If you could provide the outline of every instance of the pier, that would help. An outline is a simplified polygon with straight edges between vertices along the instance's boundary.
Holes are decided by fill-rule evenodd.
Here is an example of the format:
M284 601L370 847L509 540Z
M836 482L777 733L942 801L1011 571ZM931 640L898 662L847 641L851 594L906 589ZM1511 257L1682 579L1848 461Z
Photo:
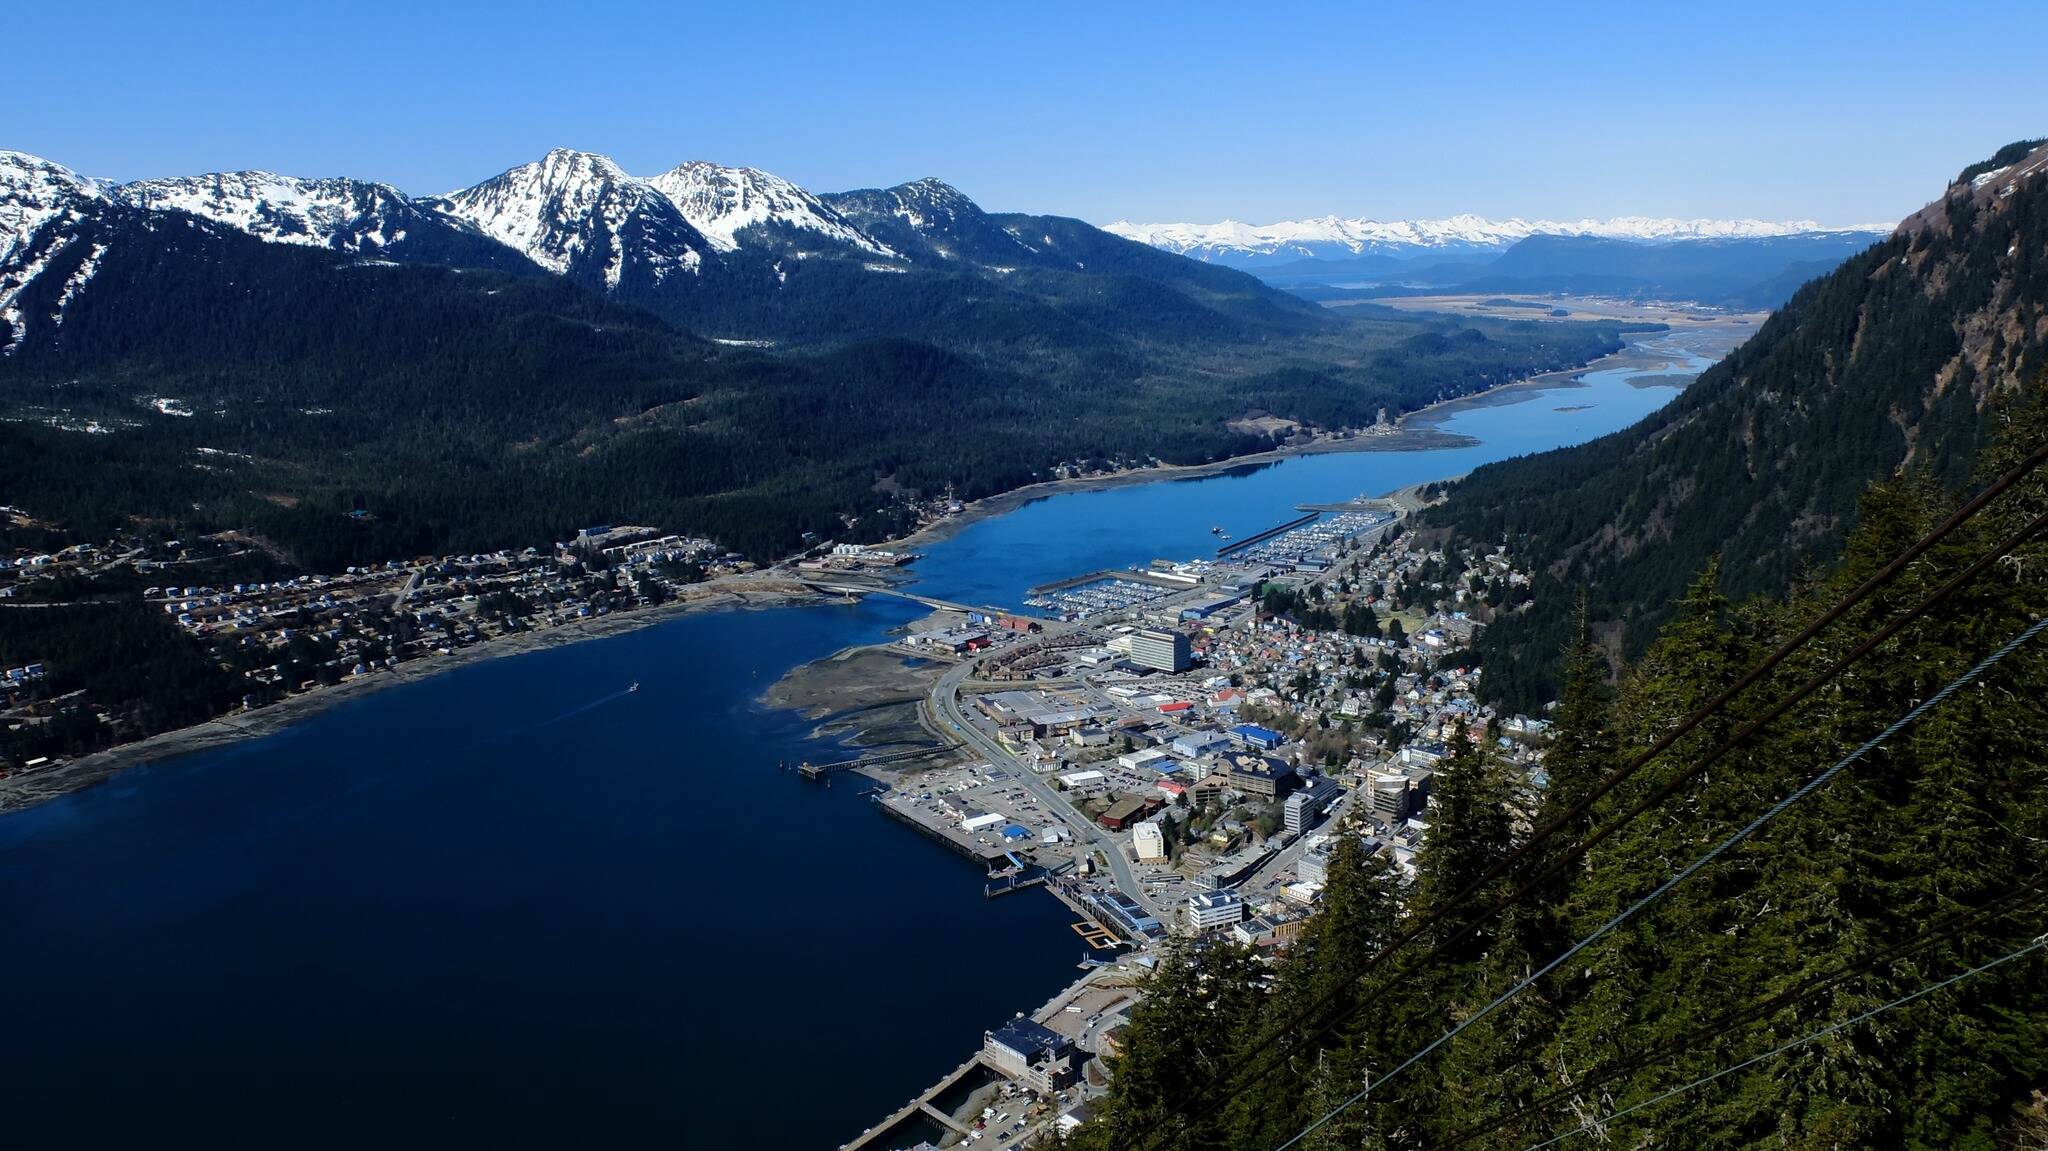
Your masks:
M955 750L961 745L953 744L939 744L897 752L859 757L854 759L822 764L815 764L807 761L798 765L798 773L804 779L814 781L836 774Z
M964 1081L977 1074L992 1077L995 1073L986 1067L978 1053L882 1122L841 1147L841 1151L885 1151L896 1144L882 1141L907 1126L927 1120L964 1137L969 1133L962 1125L933 1105L934 1100L948 1093Z
M1008 864L1009 852L998 849L985 849L952 833L947 829L934 826L919 819L910 812L884 799L878 805L886 815L916 830L927 837L946 846L959 854L982 864L986 870L993 871Z
M1198 585L1194 582L1164 577L1150 571L1132 568L1098 570L1036 586L1027 590L1027 595L1034 597L1048 595L1092 584L1116 581L1126 581L1143 584L1171 592L1184 592Z
M1394 500L1383 498L1359 498L1354 500L1330 503L1308 503L1296 505L1296 511L1323 513L1366 512L1392 514L1399 510Z
M1318 511L1311 511L1294 519L1244 539L1231 542L1218 549L1217 554L1220 557L1242 550L1305 525L1317 519L1322 513Z

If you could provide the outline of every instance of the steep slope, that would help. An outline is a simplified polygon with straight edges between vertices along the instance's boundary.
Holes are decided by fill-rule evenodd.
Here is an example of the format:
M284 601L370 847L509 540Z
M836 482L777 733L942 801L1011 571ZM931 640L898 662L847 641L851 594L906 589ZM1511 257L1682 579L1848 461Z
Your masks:
M0 354L12 354L35 326L61 326L64 309L91 277L105 246L86 238L107 200L98 188L61 165L19 152L0 151Z
M823 198L849 220L922 266L972 270L1000 279L1004 286L1050 299L1073 315L1110 329L1130 328L1133 316L1149 313L1192 320L1204 315L1213 325L1206 337L1246 338L1256 326L1274 324L1288 327L1326 322L1317 310L1242 273L1169 254L1070 218L985 211L961 192L937 179L927 178L885 189L869 189L828 195ZM1175 298L1159 294L1159 287L1173 290Z
M609 292L658 287L675 276L700 274L716 249L660 191L622 171L609 157L557 148L538 161L518 166L476 186L425 202L515 250L544 269Z
M1794 268L1827 270L1870 245L1876 238L1865 233L1843 232L1737 239L1703 239L1680 243L1650 244L1588 236L1535 235L1514 245L1483 268L1457 279L1456 290L1471 292L1552 292L1641 295L1656 298L1681 298L1712 304L1728 304L1757 293L1765 282L1779 280ZM1789 288L1779 298L1766 301L1772 307L1791 295Z
M881 258L895 255L892 251L859 231L813 194L785 179L755 168L732 168L691 160L649 180L714 247L725 253L746 247L765 246L780 252L806 252L839 249Z
M426 209L391 185L344 178L301 179L257 170L137 181L110 188L109 195L135 207L158 211L181 211L233 227L263 240L412 262L522 270L531 265L502 244L457 219Z
M1687 581L1718 553L1725 589L1737 597L1781 589L1811 565L1832 559L1857 515L1857 497L1871 481L1906 467L1953 485L1966 477L2001 405L2039 382L2048 346L2048 148L2036 147L1988 180L1982 171L1903 223L1891 237L1802 289L1745 344L1665 409L1632 428L1579 447L1496 464L1475 471L1424 521L1477 541L1506 542L1540 573L1535 609L1483 633L1490 691L1524 705L1541 700L1551 685L1530 670L1550 667L1574 591L1584 589L1605 635L1632 651L1666 614Z

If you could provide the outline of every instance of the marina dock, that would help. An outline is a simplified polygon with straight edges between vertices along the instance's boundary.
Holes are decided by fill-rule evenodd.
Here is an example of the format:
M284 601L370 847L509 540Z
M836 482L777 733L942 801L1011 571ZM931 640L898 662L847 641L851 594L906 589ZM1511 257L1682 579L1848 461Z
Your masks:
M943 745L936 743L932 746L821 764L806 761L798 766L798 775L807 780L816 781L835 774L912 759L923 756L943 753L958 748L958 744Z
M1320 512L1313 511L1246 538L1228 543L1217 550L1217 555L1221 557L1237 552L1310 523L1319 517Z

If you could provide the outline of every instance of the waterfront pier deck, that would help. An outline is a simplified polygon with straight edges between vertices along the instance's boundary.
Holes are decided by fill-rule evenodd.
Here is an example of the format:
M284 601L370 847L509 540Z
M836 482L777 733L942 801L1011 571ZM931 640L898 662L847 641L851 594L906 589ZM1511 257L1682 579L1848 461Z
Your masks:
M956 1121L933 1106L932 1102L978 1071L989 1071L977 1053L879 1124L869 1129L852 1141L841 1146L841 1151L889 1151L895 1144L885 1141L897 1129L921 1119L929 1119L962 1136L969 1132Z
M1244 539L1233 541L1218 549L1216 554L1220 557L1245 549L1304 525L1318 518L1322 513L1318 511L1312 511L1298 517Z
M821 764L806 762L799 765L798 772L803 779L815 781L835 774L952 751L959 747L958 743L938 744L896 752L865 756L852 759Z

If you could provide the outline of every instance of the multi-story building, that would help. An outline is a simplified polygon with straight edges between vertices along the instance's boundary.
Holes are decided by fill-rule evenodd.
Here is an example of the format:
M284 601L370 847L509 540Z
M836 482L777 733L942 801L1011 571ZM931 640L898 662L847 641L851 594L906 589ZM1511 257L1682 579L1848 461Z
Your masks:
M1163 831L1160 824L1155 821L1145 821L1133 825L1133 845L1138 860L1143 863L1153 863L1165 860L1167 856Z
M1188 923L1192 930L1202 931L1238 923L1243 917L1244 905L1240 896L1232 891L1221 890L1195 893L1187 904Z
M1020 1016L984 1034L983 1060L993 1067L1041 1096L1051 1095L1074 1080L1073 1045L1071 1040L1028 1018Z
M1288 796L1283 805L1283 828L1288 834L1298 835L1318 820L1331 803L1337 799L1343 788L1328 778L1319 778L1304 788Z
M1176 631L1141 629L1130 634L1130 657L1133 663L1150 669L1172 673L1178 673L1192 666L1192 653L1187 635Z
M1279 799L1295 786L1297 779L1293 766L1279 759L1247 754L1226 756L1219 764L1217 772L1227 787L1246 795L1271 801Z

